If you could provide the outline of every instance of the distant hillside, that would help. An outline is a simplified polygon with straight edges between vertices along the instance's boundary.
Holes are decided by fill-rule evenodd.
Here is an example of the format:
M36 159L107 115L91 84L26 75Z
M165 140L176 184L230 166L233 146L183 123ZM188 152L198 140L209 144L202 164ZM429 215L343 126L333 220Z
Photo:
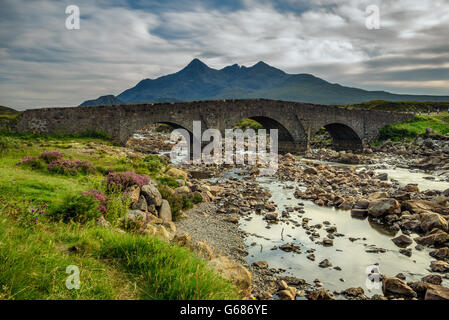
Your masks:
M445 112L449 110L449 102L428 102L406 101L401 101L399 102L395 101L375 100L358 104L348 105L345 107L356 108L373 110L394 111L399 111L422 112L435 112L438 110L442 112Z
M199 60L195 59L179 72L154 79L144 79L135 86L123 92L116 97L108 96L93 100L86 101L81 105L108 105L128 103L151 102L165 102L225 99L262 98L278 100L296 101L320 104L337 105L355 104L373 100L406 101L422 101L449 102L449 96L402 95L381 91L371 91L334 84L309 74L288 74L263 62L258 63L251 67L240 66L236 64L219 70L211 68Z
M124 102L112 95L105 95L107 96L102 96L96 99L92 100L88 100L84 102L80 105L80 107L85 106L111 106L124 104Z
M14 109L8 107L2 106L0 106L0 115L15 115L20 113L20 112Z

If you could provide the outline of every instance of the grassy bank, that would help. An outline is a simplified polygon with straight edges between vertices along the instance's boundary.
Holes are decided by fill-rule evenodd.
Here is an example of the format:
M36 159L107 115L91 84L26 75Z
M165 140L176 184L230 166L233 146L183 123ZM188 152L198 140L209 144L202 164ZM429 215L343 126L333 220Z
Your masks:
M239 299L235 287L212 271L206 263L186 249L143 235L118 232L119 220L128 212L128 206L121 193L108 190L104 182L107 173L130 171L152 178L160 182L161 188L173 188L178 186L176 180L163 174L169 165L157 156L144 157L114 146L102 138L7 135L0 135L0 299ZM111 228L99 227L94 219L66 221L56 219L54 214L81 205L90 212L92 203L85 199L81 204L73 200L92 188L105 195L109 198L103 212L106 220L112 224ZM66 268L70 265L76 265L80 271L80 290L70 290L66 289ZM61 164L77 164L69 169L61 165L53 171L46 161L49 156L57 156ZM174 199L182 210L193 204L187 199ZM77 204L71 208L67 199Z
M379 140L390 140L397 141L405 139L411 139L415 138L420 135L424 136L427 135L427 129L432 129L432 134L445 135L449 134L449 113L440 113L438 114L432 114L429 116L417 116L413 119L405 123L394 124L386 126L379 131Z

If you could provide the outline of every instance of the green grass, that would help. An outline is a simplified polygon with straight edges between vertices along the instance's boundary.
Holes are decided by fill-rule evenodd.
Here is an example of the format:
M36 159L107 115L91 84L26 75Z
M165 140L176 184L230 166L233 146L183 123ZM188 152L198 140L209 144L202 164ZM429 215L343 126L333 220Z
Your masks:
M429 110L434 113L438 109L442 112L448 110L449 106L449 102L427 102L405 101L396 101L376 100L356 104L348 105L344 107L353 108L375 110L391 111L402 112L426 112Z
M243 130L250 129L257 130L265 128L263 126L263 125L256 121L251 119L243 119L234 124L234 126Z
M389 139L395 141L406 139L411 139L416 137L420 135L426 135L426 128L432 128L435 134L445 135L449 133L449 115L445 114L434 115L428 116L418 116L414 119L404 123L395 124L389 125L383 128L379 132L379 139L383 141Z
M21 223L30 219L25 215L23 220L18 211L5 206L24 201L38 202L48 204L48 212L63 207L67 199L93 188L103 190L104 173L100 170L88 175L67 176L48 172L45 167L35 169L15 164L25 156L37 156L44 151L58 150L68 159L91 161L97 168L120 168L139 171L169 185L175 182L162 173L166 163L154 156L129 159L115 154L113 145L100 138L89 138L12 135L0 135L0 299L239 299L236 288L218 275L202 260L186 249L145 236L118 232L113 229L98 227L92 219L82 224L72 222L64 223L45 214L39 216L38 223ZM64 272L69 265L77 265L81 272L80 290L68 290L65 286L65 280L69 275ZM108 195L114 199L108 206L107 216L117 221L128 209L119 196ZM176 199L171 201L183 207L191 206L194 199ZM82 248L81 253L73 253L68 249L74 246ZM170 188L161 183L161 187Z

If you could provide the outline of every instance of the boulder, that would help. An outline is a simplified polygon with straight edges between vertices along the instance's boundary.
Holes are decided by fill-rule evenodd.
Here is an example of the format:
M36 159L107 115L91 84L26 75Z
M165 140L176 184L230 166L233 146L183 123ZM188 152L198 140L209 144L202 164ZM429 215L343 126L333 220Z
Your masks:
M445 261L449 261L449 249L448 247L444 247L435 250L429 253L430 255L431 256L436 259Z
M442 277L439 275L435 274L431 274L422 278L421 280L424 282L432 284L439 285L442 283Z
M397 295L407 297L417 297L417 296L416 292L403 281L395 277L384 277L382 281L382 288L384 295Z
M144 196L147 201L148 205L152 204L158 207L162 205L162 197L159 191L155 185L151 184L147 185L142 186L141 190L141 194Z
M172 214L170 206L168 201L164 199L163 198L159 212L159 217L164 221L172 221Z
M140 195L140 187L136 185L132 185L127 192L127 194L130 200L130 205L132 206L139 201Z
M191 242L191 236L189 233L185 232L179 232L175 234L173 240L171 241L179 246L184 246Z
M420 213L424 211L429 211L438 213L444 215L449 215L449 208L444 206L442 206L431 201L425 200L408 200L410 201L406 201L402 202L402 207L403 211L406 210L412 213Z
M439 285L432 284L428 284L427 290L424 299L427 300L449 300L449 288L444 287Z
M368 196L367 200L370 201L371 201L384 198L388 198L388 194L386 192L382 191L378 191L378 192L373 193Z
M397 237L392 239L392 240L397 246L402 247L406 247L412 244L413 242L413 240L409 237L403 234Z
M175 191L176 194L189 194L191 191L189 187L187 186L183 186L176 188Z
M419 189L417 184L408 184L402 189L407 192L412 192L416 193L419 192Z
M439 260L437 261L432 261L430 267L433 272L438 272L445 273L449 272L449 263Z
M316 290L309 292L310 293L306 294L306 298L309 300L334 300L334 299L331 293L330 293L325 289L318 289L320 290Z
M210 260L214 258L216 256L215 255L212 249L207 243L199 241L195 241L195 242L191 243L193 242L188 243L188 247L189 249L200 257L206 260Z
M135 210L146 211L148 210L148 206L145 198L142 194L139 198L139 200L133 204L132 205L132 209Z
M356 297L363 296L364 294L364 290L360 287L356 287L358 288L349 288L343 291L342 294L343 294L350 297Z
M444 244L447 240L448 242L449 238L448 234L443 231L440 231L435 233L413 239L418 243L424 245L437 245Z
M187 172L180 169L174 168L172 168L165 172L165 174L171 177L177 178L181 178L185 180L187 180L188 176L188 174Z
M253 262L252 265L260 269L268 269L268 263L265 261L255 261L257 262Z
M125 218L124 222L126 225L125 229L130 229L136 231L144 227L147 221L147 215L145 212L138 210L133 210L128 212L125 216Z
M434 212L424 211L420 213L421 227L424 232L427 232L435 228L440 229L446 231L448 230L448 223L445 218L444 218L439 214Z
M210 261L211 266L226 279L235 284L243 297L250 297L251 293L251 273L241 264L237 262L222 256L220 256Z
M318 172L316 168L312 167L308 167L304 169L304 174L314 175L318 174Z
M369 214L374 217L379 217L384 215L393 214L399 214L401 211L401 207L398 201L394 199L388 198L379 198L381 199L374 200L370 202L368 209L368 214Z

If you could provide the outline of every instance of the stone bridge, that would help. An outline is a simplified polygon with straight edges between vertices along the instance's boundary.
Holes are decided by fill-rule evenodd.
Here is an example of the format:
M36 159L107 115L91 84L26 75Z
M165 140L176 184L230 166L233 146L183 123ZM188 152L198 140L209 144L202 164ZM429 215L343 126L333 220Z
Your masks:
M332 135L334 147L338 150L346 149L355 150L362 148L362 141L370 142L377 137L379 129L389 124L407 121L414 116L409 113L399 113L343 108L345 107L317 105L304 103L259 99L250 100L222 100L173 103L149 104L91 107L51 108L27 110L22 115L18 123L19 132L55 133L70 134L89 132L103 132L107 134L117 143L124 145L131 136L138 130L154 123L165 123L177 128L183 128L192 133L194 120L201 121L203 131L210 128L219 129L224 135L224 130L232 128L234 123L246 118L254 119L268 129L278 129L279 139L279 151L302 151L307 147L311 136L323 127Z

